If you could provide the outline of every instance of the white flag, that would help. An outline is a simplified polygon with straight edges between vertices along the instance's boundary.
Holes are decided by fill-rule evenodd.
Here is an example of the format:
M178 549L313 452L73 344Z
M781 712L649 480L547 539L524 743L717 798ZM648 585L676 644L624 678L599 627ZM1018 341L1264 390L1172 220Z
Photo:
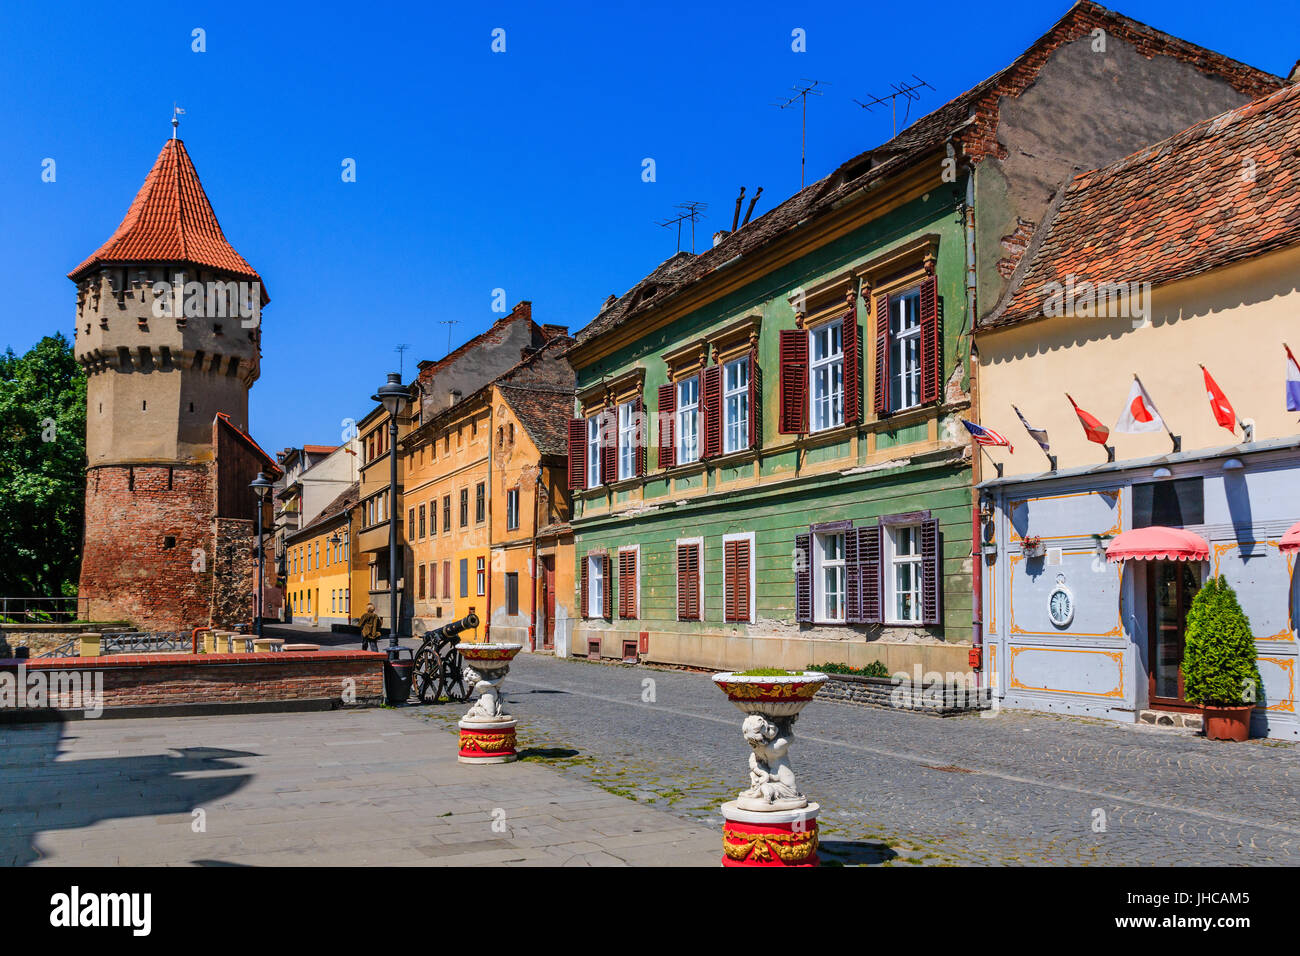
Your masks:
M1165 430L1165 425L1153 402L1140 381L1135 377L1124 409L1115 427L1116 432L1133 434L1155 432Z

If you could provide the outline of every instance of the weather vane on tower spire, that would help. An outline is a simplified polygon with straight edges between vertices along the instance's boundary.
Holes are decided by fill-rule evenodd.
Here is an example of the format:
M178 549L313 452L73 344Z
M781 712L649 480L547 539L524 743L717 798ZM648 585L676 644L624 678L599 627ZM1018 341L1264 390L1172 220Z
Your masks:
M178 116L184 114L185 110L177 106L174 101L173 108L173 116L171 120L171 124L173 128L172 138L174 141L177 137L177 131L179 124Z

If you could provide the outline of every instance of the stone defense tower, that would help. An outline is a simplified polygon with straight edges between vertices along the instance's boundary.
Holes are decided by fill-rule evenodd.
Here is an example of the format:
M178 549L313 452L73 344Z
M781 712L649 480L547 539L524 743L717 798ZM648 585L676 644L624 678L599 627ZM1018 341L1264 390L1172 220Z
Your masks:
M236 558L219 554L213 529L223 496L248 493L246 487L219 490L215 455L218 414L245 433L248 426L248 391L260 375L260 310L268 301L259 276L226 240L182 140L167 141L119 227L103 246L68 274L77 287L75 354L88 375L86 520L80 591L92 620L129 620L142 630L175 631L210 621L214 579L222 561Z

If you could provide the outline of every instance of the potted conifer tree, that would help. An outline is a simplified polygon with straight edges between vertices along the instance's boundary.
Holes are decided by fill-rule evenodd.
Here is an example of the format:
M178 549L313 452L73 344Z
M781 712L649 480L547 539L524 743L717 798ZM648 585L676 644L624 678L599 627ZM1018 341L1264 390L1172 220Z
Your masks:
M1262 686L1257 666L1255 644L1248 618L1241 608L1234 590L1220 576L1210 579L1195 596L1187 616L1183 665L1184 695L1187 701L1203 705L1205 736L1218 740L1244 741L1250 737L1250 716Z

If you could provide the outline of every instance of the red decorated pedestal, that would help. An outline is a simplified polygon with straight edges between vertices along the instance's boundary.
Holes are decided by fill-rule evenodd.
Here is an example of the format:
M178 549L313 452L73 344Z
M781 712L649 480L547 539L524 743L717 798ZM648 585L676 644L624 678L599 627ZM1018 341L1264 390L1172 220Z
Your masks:
M811 867L820 864L817 852L819 842L816 818L820 806L812 802L802 809L783 811L748 811L738 808L734 800L721 806L724 819L723 834L723 866Z
M517 759L516 744L516 720L512 718L493 723L469 723L464 720L460 721L460 738L459 761L467 763L504 763Z

